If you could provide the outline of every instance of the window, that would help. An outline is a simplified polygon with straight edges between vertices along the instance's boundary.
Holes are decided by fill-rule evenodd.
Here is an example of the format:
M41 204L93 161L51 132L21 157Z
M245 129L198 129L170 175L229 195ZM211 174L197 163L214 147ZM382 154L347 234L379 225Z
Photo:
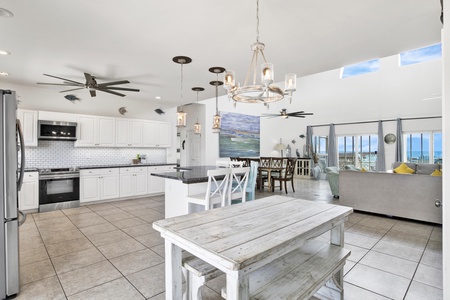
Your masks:
M442 163L442 132L422 132L420 133L408 133L404 135L405 147L404 151L405 157L407 162L420 163Z
M313 138L313 145L314 153L319 154L325 155L329 152L327 151L328 141L328 136L314 136Z
M408 51L400 53L399 56L400 66L404 66L418 63L433 60L438 59L442 57L442 46L443 45L439 44L434 45L418 49Z
M378 143L378 135L364 135L362 136L346 136L338 137L339 163L340 169L344 169L345 165L353 165L358 168L363 168L367 170L376 170L376 166Z
M340 77L341 79L349 77L356 76L360 75L377 71L381 70L380 69L379 59L375 59L373 60L367 61L347 66L341 68L341 75Z

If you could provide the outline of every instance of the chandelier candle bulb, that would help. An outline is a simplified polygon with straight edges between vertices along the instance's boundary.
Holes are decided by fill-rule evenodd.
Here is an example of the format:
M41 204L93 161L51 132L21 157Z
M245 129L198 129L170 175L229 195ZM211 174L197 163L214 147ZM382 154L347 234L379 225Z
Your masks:
M261 81L262 83L267 85L273 83L274 77L274 68L273 64L269 63L265 63L261 65Z
M290 73L285 75L285 91L288 92L292 92L296 90L296 74Z
M232 70L226 70L224 74L224 83L225 81L224 88L228 90L229 90L235 86L235 72Z

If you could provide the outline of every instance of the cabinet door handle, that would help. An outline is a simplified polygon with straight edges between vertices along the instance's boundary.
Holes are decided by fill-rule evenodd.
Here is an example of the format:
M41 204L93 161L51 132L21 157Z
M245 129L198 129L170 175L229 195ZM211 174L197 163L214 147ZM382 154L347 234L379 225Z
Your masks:
M435 206L438 208L443 206L441 201L438 199L435 201Z

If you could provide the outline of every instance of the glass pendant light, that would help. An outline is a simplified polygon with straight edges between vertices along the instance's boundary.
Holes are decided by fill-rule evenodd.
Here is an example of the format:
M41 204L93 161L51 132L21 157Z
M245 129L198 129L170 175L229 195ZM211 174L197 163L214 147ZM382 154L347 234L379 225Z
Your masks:
M188 64L192 62L192 59L188 57L184 56L177 56L173 58L173 62L180 64L181 66L181 89L180 106L177 111L177 127L186 127L186 114L183 110L183 66L184 64Z
M219 133L221 130L221 117L218 110L218 87L224 84L223 82L218 80L218 74L222 73L226 70L225 69L221 67L213 67L208 70L212 73L216 73L216 79L215 81L211 81L210 84L211 85L215 86L216 92L216 113L213 117L213 125L212 130L213 128L213 133Z
M197 134L201 134L201 125L198 121L198 115L197 117L197 121L194 125L194 133ZM196 102L198 105L198 93L205 90L203 89L205 88L199 87L195 87L191 89L196 92L197 92L197 102Z

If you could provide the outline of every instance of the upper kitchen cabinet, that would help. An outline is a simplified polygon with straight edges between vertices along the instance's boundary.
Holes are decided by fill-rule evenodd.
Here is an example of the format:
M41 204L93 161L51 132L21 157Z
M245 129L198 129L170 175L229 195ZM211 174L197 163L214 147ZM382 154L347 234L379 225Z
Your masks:
M35 146L35 148L38 144L37 135L37 128L38 112L36 111L19 109L17 112L18 119L20 120L23 133L24 137L24 145L27 146Z
M171 143L171 128L170 123L166 122L150 121L143 121L143 147L170 147Z
M115 127L116 125L115 118L111 117L82 115L79 115L77 119L77 140L75 143L75 147L115 147Z
M121 147L142 147L143 120L126 119L116 118L116 146Z

